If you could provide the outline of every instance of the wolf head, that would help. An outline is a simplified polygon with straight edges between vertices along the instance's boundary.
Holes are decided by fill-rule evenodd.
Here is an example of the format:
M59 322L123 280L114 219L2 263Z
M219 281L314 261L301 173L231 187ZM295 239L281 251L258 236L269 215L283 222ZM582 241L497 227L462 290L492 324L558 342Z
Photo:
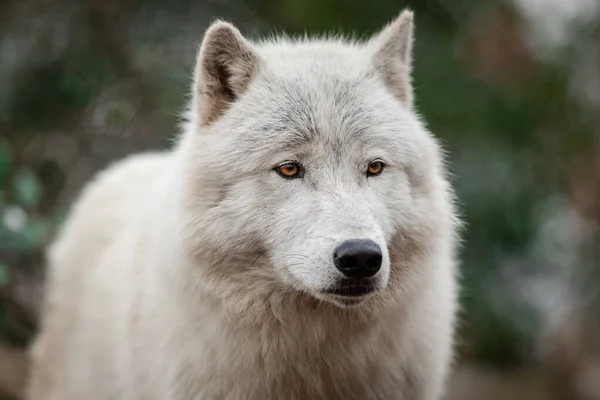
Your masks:
M436 143L414 113L410 74L413 30L412 12L406 11L367 42L359 43L330 38L296 40L280 38L251 43L231 24L217 21L208 30L200 47L188 125L180 147L186 156L185 237L188 248L208 266L204 272L215 283L237 283L236 290L284 288L343 306L355 305L373 296L384 295L410 286L411 270L419 270L419 259L433 252L437 237L450 230L450 211Z

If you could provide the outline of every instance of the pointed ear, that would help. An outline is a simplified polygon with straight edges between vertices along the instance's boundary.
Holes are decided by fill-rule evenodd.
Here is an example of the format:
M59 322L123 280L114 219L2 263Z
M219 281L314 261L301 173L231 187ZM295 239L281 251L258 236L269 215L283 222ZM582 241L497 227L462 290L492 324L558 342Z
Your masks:
M379 32L370 42L370 46L373 50L373 63L377 72L384 79L386 84L396 97L409 108L412 107L413 97L411 78L412 64L413 24L413 12L409 10L404 10L398 17Z
M258 64L258 57L253 48L252 44L245 39L236 27L229 23L222 21L217 21L210 26L206 33L201 46L197 62L195 74L194 94L196 111L200 117L200 124L209 125L222 116L225 112L246 90L255 74Z

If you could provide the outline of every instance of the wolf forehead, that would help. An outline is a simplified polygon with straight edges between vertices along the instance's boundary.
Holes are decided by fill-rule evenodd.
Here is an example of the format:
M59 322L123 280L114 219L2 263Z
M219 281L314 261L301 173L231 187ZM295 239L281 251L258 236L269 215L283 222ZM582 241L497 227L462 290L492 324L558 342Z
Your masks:
M340 133L346 140L351 135L360 136L367 128L380 124L387 125L388 129L398 128L399 117L409 115L385 84L372 61L371 48L368 44L352 42L341 38L322 38L318 40L285 38L252 44L259 60L243 93L247 94L243 107L247 109L249 102L261 108L260 116L271 115L264 127L271 131L283 131L291 127L301 128L307 139L330 125L329 134Z
M248 89L226 114L237 117L232 121L228 121L231 128L240 130L240 134L251 141L274 143L285 141L294 146L301 146L326 140L332 145L342 145L356 142L376 146L390 146L390 136L398 138L416 129L410 117L377 82L331 75L327 76L316 70L313 76L305 74L300 78L271 76L268 72L258 76ZM250 137L246 129L252 129Z
M347 153L369 153L370 149L385 149L400 161L410 160L418 148L431 140L413 111L410 80L412 33L412 14L404 11L397 19L368 41L360 42L333 37L295 39L291 38L275 38L259 41L248 41L233 25L221 21L212 25L207 32L201 46L196 70L194 107L196 128L200 131L214 134L224 146L217 146L225 152L238 143L240 151L262 153L290 152L310 149L313 153L318 147L343 150Z
M415 138L403 140L404 136L419 135L418 122L393 95L373 71L356 69L352 74L344 72L344 67L360 62L360 57L354 54L329 55L326 60L313 58L310 45L286 43L283 46L281 58L272 66L268 57L260 53L265 59L264 64L254 75L246 88L224 114L223 123L227 125L228 132L252 148L281 145L296 149L328 144L332 148L361 147L366 151L370 148L386 148L395 153L408 150ZM275 45L267 52L277 54ZM294 51L295 45L299 47L300 58ZM314 55L320 54L320 49L316 48Z

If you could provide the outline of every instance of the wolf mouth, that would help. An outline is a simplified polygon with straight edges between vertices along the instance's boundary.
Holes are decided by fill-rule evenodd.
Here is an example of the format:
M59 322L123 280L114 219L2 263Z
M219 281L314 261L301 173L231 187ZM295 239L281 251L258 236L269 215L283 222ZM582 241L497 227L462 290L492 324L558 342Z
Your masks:
M330 288L323 292L327 294L340 296L345 297L361 297L373 292L377 289L373 284L360 282L347 282L340 285L336 287Z

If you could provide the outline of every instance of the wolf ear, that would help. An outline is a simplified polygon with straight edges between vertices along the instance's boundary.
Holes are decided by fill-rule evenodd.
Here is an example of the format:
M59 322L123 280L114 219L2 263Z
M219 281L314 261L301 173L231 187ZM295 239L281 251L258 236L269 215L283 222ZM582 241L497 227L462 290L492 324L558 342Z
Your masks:
M209 125L222 116L227 109L243 94L249 85L255 73L258 63L258 57L252 46L232 24L222 21L217 21L212 24L207 31L201 45L196 67L194 88L195 106L200 117L200 124Z
M412 107L413 98L411 78L412 64L413 22L413 12L406 9L392 22L384 28L372 39L369 47L373 49L372 58L376 70L382 77L389 88L398 99L409 108Z

